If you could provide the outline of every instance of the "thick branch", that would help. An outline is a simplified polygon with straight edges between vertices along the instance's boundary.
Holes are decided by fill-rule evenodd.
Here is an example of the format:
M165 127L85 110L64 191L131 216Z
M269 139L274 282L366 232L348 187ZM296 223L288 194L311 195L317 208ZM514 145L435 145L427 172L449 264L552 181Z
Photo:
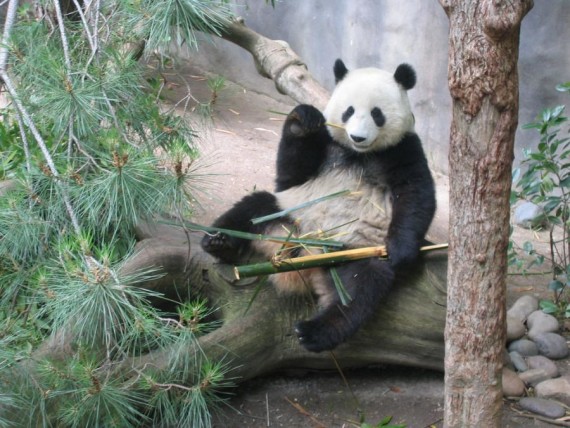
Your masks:
M308 71L306 66L299 56L292 50L286 42L272 40L260 35L246 26L242 18L238 18L225 27L221 37L249 51L252 55L258 71L262 76L272 79L275 83L277 89L280 93L288 95L299 103L311 104L322 110L327 104L330 94L312 76Z

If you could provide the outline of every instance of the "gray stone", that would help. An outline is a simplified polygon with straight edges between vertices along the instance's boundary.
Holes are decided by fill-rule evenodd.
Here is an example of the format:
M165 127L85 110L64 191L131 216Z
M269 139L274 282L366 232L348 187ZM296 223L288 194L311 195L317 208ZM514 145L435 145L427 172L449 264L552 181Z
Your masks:
M540 383L546 380L551 379L551 377L547 371L539 368L531 369L526 371L519 374L519 378L527 385L531 386L535 386Z
M523 372L529 369L527 363L523 357L519 352L515 351L509 353L511 363L518 372Z
M506 397L518 397L522 396L525 392L525 387L524 383L515 372L507 368L503 368L502 375L502 381L503 395Z
M570 377L565 376L563 377L546 380L540 383L535 386L535 393L538 398L549 398L558 400L567 405L570 405Z
M538 350L537 346L534 342L527 339L521 339L512 342L509 344L508 349L509 353L514 351L518 352L521 356L529 356L538 355Z
M566 340L561 336L555 333L541 333L534 338L534 343L535 343L539 353L540 354L547 357L551 359L560 359L568 357L569 351L568 346Z
M542 333L551 332L557 332L560 326L558 321L553 315L547 314L540 310L538 310L530 314L527 319L528 333L528 337L533 340L537 336Z
M508 351L505 347L503 350L503 367L506 367L514 371L516 371L515 367L512 362Z
M544 212L543 208L531 202L525 201L517 206L514 211L514 215L513 215L515 224L524 228L534 228L540 226L544 223Z
M519 402L520 407L526 410L549 418L556 419L561 417L565 415L565 410L563 406L551 400L539 398L529 397L523 397Z
M559 372L558 368L554 362L548 358L539 354L538 356L530 356L526 358L526 363L529 369L543 369L549 374L550 378L554 378L559 376Z
M533 296L529 295L524 295L519 298L507 312L507 317L513 317L517 319L522 322L526 321L527 317L532 313L538 309L539 305L538 299Z
M526 328L523 322L517 317L507 314L507 341L510 342L522 338L526 332Z

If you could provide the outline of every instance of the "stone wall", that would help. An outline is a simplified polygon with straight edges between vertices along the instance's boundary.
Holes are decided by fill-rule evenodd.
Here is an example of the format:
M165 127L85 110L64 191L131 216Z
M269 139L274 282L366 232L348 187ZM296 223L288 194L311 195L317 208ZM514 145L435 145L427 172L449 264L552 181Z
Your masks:
M284 40L302 57L315 77L331 90L334 84L332 66L336 58L341 57L349 68L372 66L393 70L401 61L414 65L418 74L418 85L409 93L416 118L416 129L422 138L433 168L446 173L451 104L447 83L448 21L438 1L362 0L357 1L339 0L278 0L274 9L261 0L242 0L235 8L237 14L244 17L248 26L269 38ZM520 125L531 121L543 107L569 103L570 97L555 91L556 84L570 80L570 0L535 0L535 6L523 21L521 39L519 67L520 79ZM250 55L237 46L219 39L203 41L199 52L186 53L195 63L252 89L276 96L276 92L271 82L260 78L256 73ZM537 135L534 131L518 130L516 156L520 158L521 148L535 145Z

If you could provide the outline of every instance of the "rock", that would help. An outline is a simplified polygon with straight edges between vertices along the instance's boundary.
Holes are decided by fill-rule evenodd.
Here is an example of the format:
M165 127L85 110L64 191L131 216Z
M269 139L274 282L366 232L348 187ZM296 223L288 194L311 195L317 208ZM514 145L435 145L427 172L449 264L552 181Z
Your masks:
M518 316L507 315L507 342L511 342L511 341L519 339L525 335L526 329L524 323L520 320Z
M559 372L558 368L554 362L548 358L539 354L538 356L530 356L526 358L526 363L529 369L543 369L548 373L550 378L554 378L559 376Z
M519 402L519 406L525 410L553 419L559 418L565 415L565 410L563 406L551 400L544 399L540 398L528 397L523 397Z
M507 368L503 368L502 373L502 381L503 395L506 397L518 397L522 396L525 392L525 387L524 383L515 372Z
M518 372L524 372L529 369L528 364L520 353L516 351L514 351L509 353L511 363ZM538 367L536 368L540 368L542 367Z
M565 376L559 378L551 379L541 382L535 386L535 393L538 398L550 398L558 400L567 405L570 405L570 376ZM504 379L504 373L503 376Z
M565 339L561 336L555 333L541 333L534 338L534 343L535 343L539 353L540 354L547 357L551 359L560 359L568 357L569 351L568 346Z
M509 344L508 349L509 353L514 351L518 352L521 356L529 356L538 355L538 349L536 344L532 341L525 339L521 339L512 342Z
M539 304L538 299L533 296L529 295L524 295L519 298L507 312L507 317L511 316L512 317L519 319L519 321L524 322L531 313L538 310Z
M539 310L533 312L528 316L527 321L527 325L529 329L528 333L528 337L533 340L538 335L542 333L551 332L557 332L559 329L559 323L557 319L553 316L545 313Z
M551 378L546 370L538 368L530 369L524 372L518 374L520 379L528 386L535 386L540 383Z
M545 220L544 212L543 208L531 202L526 201L517 206L514 211L514 223L517 225L529 229L544 225Z
M512 362L511 357L507 349L505 348L504 347L503 354L503 367L506 367L514 371L516 371L516 369Z

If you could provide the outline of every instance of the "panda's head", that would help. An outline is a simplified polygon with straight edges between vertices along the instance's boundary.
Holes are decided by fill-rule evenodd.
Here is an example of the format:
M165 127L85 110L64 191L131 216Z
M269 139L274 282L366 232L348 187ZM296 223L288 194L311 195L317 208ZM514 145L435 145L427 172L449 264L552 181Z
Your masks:
M337 85L324 112L324 116L329 124L328 129L334 140L347 147L361 153L385 149L398 143L406 133L414 130L414 121L406 91L410 89L416 84L416 76L412 67L407 64L401 64L393 74L376 68L365 68L349 71L339 58L335 63L334 70Z

